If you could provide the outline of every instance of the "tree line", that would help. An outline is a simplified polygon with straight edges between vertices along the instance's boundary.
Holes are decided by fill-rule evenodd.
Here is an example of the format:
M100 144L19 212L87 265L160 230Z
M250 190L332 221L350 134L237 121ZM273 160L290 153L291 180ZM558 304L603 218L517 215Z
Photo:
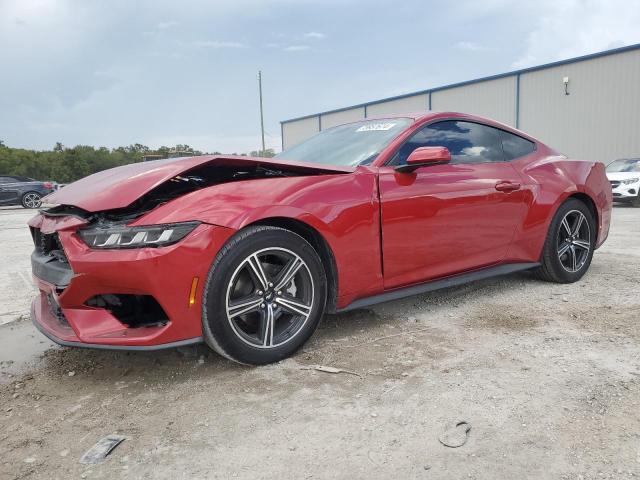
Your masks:
M16 175L28 177L40 180L49 180L61 183L68 183L99 171L127 164L144 161L145 157L153 158L158 154L162 159L178 152L185 155L201 155L206 154L187 145L177 145L173 147L163 146L157 149L153 149L138 143L131 145L111 149L104 147L96 147L84 145L78 145L74 147L66 147L59 142L50 150L40 151L8 147L0 139L0 175ZM273 157L275 153L272 148L264 151L253 151L248 154L254 156ZM210 154L221 154L221 152L213 152ZM247 155L245 152L239 155Z

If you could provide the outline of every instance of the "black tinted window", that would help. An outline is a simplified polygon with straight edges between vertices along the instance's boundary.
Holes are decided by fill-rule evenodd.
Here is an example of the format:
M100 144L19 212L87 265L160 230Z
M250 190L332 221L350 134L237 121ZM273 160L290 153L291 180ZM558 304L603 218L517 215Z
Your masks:
M9 183L13 180L8 177L0 177L0 183Z
M505 156L507 160L511 160L517 158L527 155L535 150L535 143L513 134L504 131L500 131L502 138L502 144Z
M428 146L442 146L449 149L452 159L451 163L479 163L504 161L499 130L481 124L459 121L443 121L429 125L418 132L404 144L391 162L395 165L405 164L408 156L416 148Z

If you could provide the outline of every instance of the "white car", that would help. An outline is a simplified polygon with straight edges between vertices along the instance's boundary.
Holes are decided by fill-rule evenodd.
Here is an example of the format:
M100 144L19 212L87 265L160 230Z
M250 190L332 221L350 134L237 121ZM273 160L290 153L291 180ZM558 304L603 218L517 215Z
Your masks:
M607 176L612 186L613 198L614 202L623 202L630 203L636 207L640 207L640 158L631 158L627 159L619 159L614 161L607 166L606 171Z

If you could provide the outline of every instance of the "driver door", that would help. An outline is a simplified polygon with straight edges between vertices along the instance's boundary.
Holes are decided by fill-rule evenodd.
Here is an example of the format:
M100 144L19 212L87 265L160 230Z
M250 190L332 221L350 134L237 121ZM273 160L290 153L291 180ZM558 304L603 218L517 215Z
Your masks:
M476 123L456 121L443 121L426 126L418 132L401 147L389 166L379 168L379 183L381 204L382 242L385 289L408 285L476 269L498 263L507 255L516 227L526 213L525 196L520 177L510 163L505 161L499 131L491 127ZM422 146L443 146L449 149L452 159L448 164L422 167L411 173L399 173L393 166L403 164L411 151Z

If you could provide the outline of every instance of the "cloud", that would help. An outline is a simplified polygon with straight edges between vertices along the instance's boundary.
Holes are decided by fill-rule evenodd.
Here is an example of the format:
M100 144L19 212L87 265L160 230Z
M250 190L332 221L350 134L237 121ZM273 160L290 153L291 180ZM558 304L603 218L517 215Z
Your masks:
M176 26L179 25L179 22L173 21L166 21L162 22L159 22L156 26L157 29L162 30L168 29Z
M596 52L638 42L640 38L638 27L640 23L640 9L632 7L628 0L544 0L540 6L543 10L535 27L527 36L525 52L512 64L512 68L521 68Z
M211 48L215 49L232 48L247 48L247 45L239 42L231 41L220 41L202 40L191 42L191 46L198 48Z
M292 45L285 47L283 50L287 52L292 52L307 51L311 48L307 45Z
M325 38L325 34L318 32L312 31L305 34L304 35L305 38L319 39L323 39Z
M487 47L485 47L474 42L468 41L458 41L454 46L454 48L461 50L476 52L479 51L487 50Z

